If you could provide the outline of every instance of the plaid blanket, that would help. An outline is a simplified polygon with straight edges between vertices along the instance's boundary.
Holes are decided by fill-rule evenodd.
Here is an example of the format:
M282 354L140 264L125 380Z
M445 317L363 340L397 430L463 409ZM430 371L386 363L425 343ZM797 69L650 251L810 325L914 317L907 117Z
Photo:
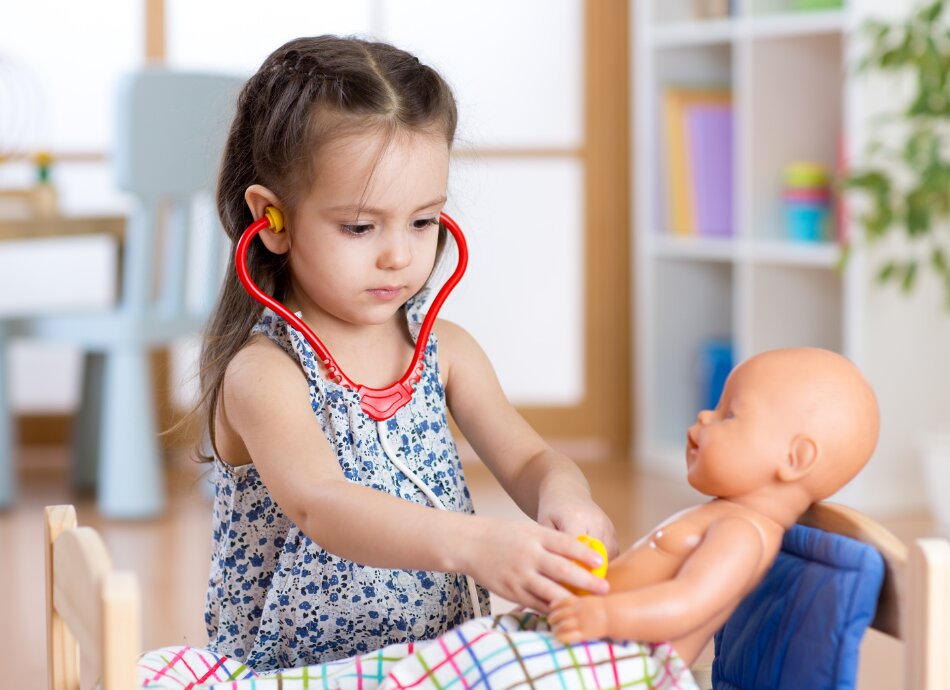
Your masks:
M138 666L140 687L185 690L482 690L699 690L688 670L669 644L622 643L600 640L564 646L549 632L544 618L532 613L512 614L474 619L431 641L392 645L376 652L329 663L261 674L234 660L217 656L206 650L187 647L167 648L143 655Z

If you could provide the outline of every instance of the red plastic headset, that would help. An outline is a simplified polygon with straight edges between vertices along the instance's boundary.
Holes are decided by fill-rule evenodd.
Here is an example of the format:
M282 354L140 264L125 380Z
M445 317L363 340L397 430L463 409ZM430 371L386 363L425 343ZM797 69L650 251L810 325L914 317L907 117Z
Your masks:
M467 266L468 258L467 244L458 224L443 212L440 216L440 221L452 234L458 246L458 262L455 270L437 294L424 319L417 339L413 358L403 377L386 388L373 388L355 383L345 375L317 335L297 316L276 300L262 291L251 278L247 266L247 250L253 238L263 230L270 229L277 233L283 230L283 218L276 208L268 206L264 216L250 225L244 232L237 245L235 263L239 280L253 298L279 315L292 327L304 336L336 382L358 393L363 411L374 420L381 421L388 419L410 400L416 383L420 382L423 365L422 359L429 336L439 310L447 296L460 280Z

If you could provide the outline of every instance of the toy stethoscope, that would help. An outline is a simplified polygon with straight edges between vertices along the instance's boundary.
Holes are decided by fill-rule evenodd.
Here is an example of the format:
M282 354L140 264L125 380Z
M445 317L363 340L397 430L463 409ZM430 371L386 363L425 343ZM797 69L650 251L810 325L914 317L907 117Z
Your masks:
M415 385L421 380L423 354L438 312L449 293L460 280L467 266L468 257L467 244L458 224L445 213L440 214L440 220L454 237L458 248L458 262L455 270L437 294L424 319L417 339L413 358L403 376L387 388L374 388L355 383L345 375L317 335L295 314L259 288L250 276L247 266L247 252L252 239L267 228L276 233L285 230L281 212L273 206L267 206L264 216L247 227L237 244L235 260L237 274L241 283L253 298L279 315L292 327L304 336L321 360L333 380L358 393L362 410L375 421L380 444L392 464L410 480L438 510L449 510L426 484L400 460L387 437L383 423L411 400ZM466 575L473 610L476 617L481 616L476 585L472 577Z
M305 337L328 370L330 377L338 383L357 392L364 412L377 422L388 419L411 399L414 387L421 379L422 359L429 336L438 312L449 293L459 281L467 266L468 255L466 242L458 224L443 212L440 216L440 221L452 234L458 246L458 262L455 270L437 294L424 319L417 339L413 358L403 377L386 388L374 388L355 383L345 375L322 342L303 321L279 302L259 289L250 276L246 263L247 250L252 239L264 229L270 229L276 233L284 230L282 213L273 206L268 206L263 217L252 224L245 230L237 245L235 263L239 279L253 298L279 315Z

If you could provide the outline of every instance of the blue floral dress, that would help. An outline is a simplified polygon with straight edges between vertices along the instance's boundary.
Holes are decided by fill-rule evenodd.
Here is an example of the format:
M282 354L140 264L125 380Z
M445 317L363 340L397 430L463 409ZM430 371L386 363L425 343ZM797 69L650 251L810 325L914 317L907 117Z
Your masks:
M474 616L465 578L462 574L370 568L331 554L304 534L277 506L253 464L233 467L216 458L212 556L205 618L211 651L238 659L258 670L286 668L319 663L361 654L395 643L433 638ZM265 334L299 362L310 385L310 405L335 452L347 480L420 504L429 505L424 494L388 461L379 443L376 423L361 411L357 393L323 378L310 344L271 310L265 310L252 332ZM450 510L470 513L474 512L454 441L447 424L445 393L439 377L437 339L433 333L426 346L422 378L411 401L384 423L388 438L398 454ZM417 338L424 304L409 302L404 306L412 337ZM489 611L487 591L480 590L480 604L484 612Z

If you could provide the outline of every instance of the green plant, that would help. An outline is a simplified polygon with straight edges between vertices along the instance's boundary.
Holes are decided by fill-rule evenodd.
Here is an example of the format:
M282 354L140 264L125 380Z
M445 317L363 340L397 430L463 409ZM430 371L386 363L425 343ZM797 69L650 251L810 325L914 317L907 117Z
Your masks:
M950 77L950 28L947 23L946 0L936 0L919 5L906 19L899 22L870 21L864 29L867 48L859 67L860 71L877 71L913 79L913 90L909 101L897 112L881 121L869 146L864 167L853 171L844 181L845 188L864 196L868 201L858 219L869 242L875 242L893 233L903 233L909 240L910 250L903 256L886 259L878 269L878 278L883 282L897 282L904 291L912 290L922 267L934 270L943 282L948 308L950 304ZM883 125L898 125L895 130L884 130ZM886 139L885 134L897 132Z

